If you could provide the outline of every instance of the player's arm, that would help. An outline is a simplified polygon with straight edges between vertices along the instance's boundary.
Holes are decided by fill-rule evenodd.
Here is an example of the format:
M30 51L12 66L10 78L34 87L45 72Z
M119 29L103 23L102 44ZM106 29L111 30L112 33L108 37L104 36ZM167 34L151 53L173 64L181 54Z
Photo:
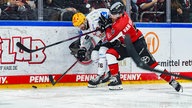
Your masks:
M90 48L92 44L91 41L91 37L88 35L81 37L80 42L80 48L77 53L77 58L80 60L78 61L82 61L86 59L86 53Z

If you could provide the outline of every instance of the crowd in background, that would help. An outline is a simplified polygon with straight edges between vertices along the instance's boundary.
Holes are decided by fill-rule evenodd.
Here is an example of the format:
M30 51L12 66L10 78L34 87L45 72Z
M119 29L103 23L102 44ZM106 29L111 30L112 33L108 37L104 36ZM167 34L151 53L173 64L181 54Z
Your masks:
M94 9L101 8L108 8L110 5L111 0L41 0L43 1L41 5L39 3L38 0L0 0L0 20L38 20L38 11L42 11L38 9L40 6L44 7L42 8L43 20L46 21L71 21L72 16L77 12L81 12L85 14L87 14ZM131 0L130 3L130 13L131 17L134 22L166 22L166 0ZM192 0L171 0L171 22L188 22L186 23L192 22L192 5L191 7ZM126 5L127 5L126 0L118 0L116 1L121 1Z
M167 4L166 0L131 0L132 11L131 15L133 20L139 22L166 22L166 2ZM192 22L192 7L190 3L192 3L192 0L171 0L170 11L171 9L171 22Z

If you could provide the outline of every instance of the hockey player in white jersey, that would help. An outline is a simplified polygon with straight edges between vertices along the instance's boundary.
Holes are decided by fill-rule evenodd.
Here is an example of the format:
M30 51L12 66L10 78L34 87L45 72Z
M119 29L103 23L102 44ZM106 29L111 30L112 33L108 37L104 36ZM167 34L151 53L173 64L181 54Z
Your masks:
M99 30L97 31L85 36L82 36L80 40L80 48L77 53L77 58L81 61L85 60L86 58L86 54L87 50L89 50L91 46L91 39L92 37L97 44L92 51L91 56L91 60L96 63L98 63L98 72L96 78L88 80L88 87L92 88L97 87L98 84L103 83L108 81L110 77L110 73L108 69L106 58L105 54L108 48L104 45L103 44L103 37L105 37L104 31L103 33ZM109 18L109 10L106 8L101 8L99 9L94 10L85 16L84 14L79 12L79 13L74 14L72 18L72 22L74 26L80 28L80 30L84 33L92 31L100 28L98 21L99 21L99 17L104 16L102 17Z

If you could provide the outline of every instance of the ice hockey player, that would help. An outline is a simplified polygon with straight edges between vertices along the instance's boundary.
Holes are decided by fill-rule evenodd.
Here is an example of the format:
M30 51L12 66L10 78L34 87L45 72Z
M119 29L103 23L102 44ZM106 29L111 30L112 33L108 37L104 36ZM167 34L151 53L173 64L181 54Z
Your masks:
M113 4L112 4L110 8L110 14L111 12L110 19L111 17L113 22L112 26L108 26L108 23L112 23L110 21L106 20L100 20L99 22L104 32L105 30L106 36L106 40L110 42L112 42L116 39L122 36L130 36L132 42L141 59L144 57L148 57L149 58L148 61L144 61L144 63L148 64L151 68L153 68L164 71L164 72L168 72L168 71L159 65L158 64L158 63L152 55L147 48L147 46L146 42L142 33L139 29L137 29L128 15L125 11L125 7L121 2L117 2ZM111 89L122 89L120 77L118 73L119 73L119 68L118 64L117 59L119 59L121 52L114 47L107 50L106 55L106 56L108 63L109 69L111 73L112 79L110 83L108 85L110 90ZM159 76L167 82L178 92L183 91L183 87L175 80L170 76L165 74L158 74ZM124 44L124 40L119 40L119 43Z
M91 55L91 60L96 63L98 63L98 72L96 77L88 81L88 87L93 88L97 87L98 84L106 82L109 80L110 74L109 70L108 70L106 58L105 54L108 48L104 45L102 41L103 37L105 37L105 33L101 33L101 31L96 31L98 32L94 32L85 36L82 36L80 40L80 48L77 52L77 58L81 61L85 60L87 55L87 51L90 49L91 45L91 40L93 39L95 40L97 44L96 45L93 49ZM107 18L109 17L109 9L105 8L101 8L99 9L95 9L85 16L84 14L79 12L73 15L72 20L73 25L76 27L80 28L80 30L84 33L92 31L96 29L99 29L100 27L98 23L99 19L100 16L102 15Z

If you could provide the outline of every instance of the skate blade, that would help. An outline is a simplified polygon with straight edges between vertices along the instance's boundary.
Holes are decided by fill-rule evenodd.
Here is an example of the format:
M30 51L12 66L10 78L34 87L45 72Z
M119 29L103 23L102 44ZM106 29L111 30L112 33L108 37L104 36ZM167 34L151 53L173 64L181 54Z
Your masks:
M181 86L179 91L176 92L183 93L183 87Z
M90 88L97 88L97 85L91 85L89 83L87 87Z
M101 83L97 85L90 85L89 83L87 87L90 88L91 88L104 87L105 87L109 84L105 83Z
M115 86L108 86L109 88L109 90L123 90L123 89L122 85L117 85Z

